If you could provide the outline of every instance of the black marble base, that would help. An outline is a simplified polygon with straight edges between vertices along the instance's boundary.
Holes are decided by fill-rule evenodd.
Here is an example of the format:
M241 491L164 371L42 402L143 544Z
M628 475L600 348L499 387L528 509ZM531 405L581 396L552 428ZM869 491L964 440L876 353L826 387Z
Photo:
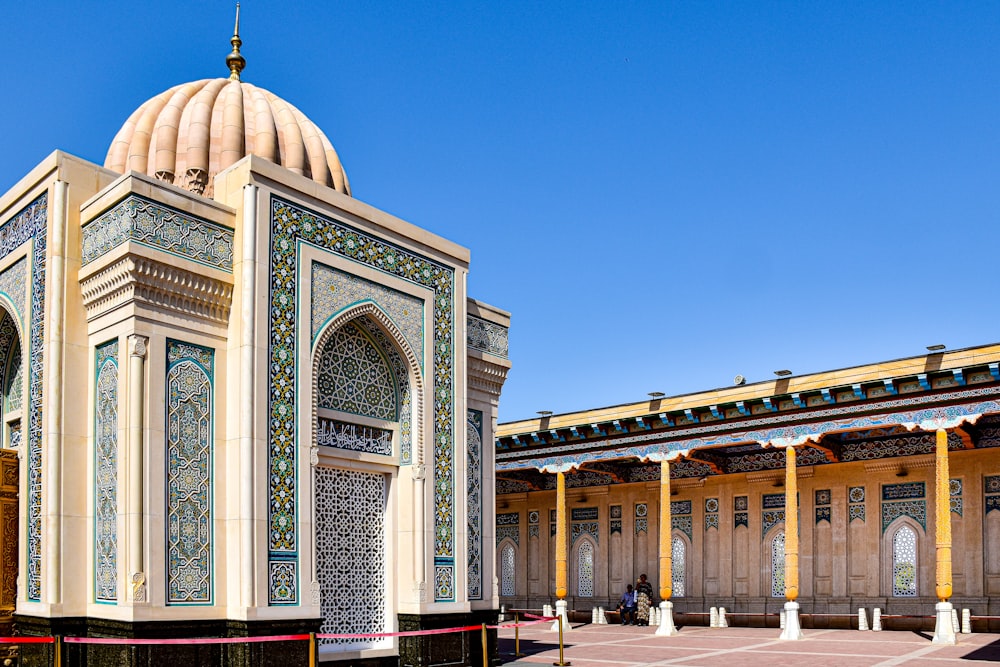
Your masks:
M190 644L129 646L62 643L61 650L62 664L75 667L177 667L189 665L201 667L280 667L305 666L309 664L309 642L292 641L242 644ZM133 638L243 637L318 632L321 619L308 619L289 621L183 621L131 623L83 617L50 619L16 614L14 620L15 633L24 636L51 636ZM478 667L484 666L482 630L399 638L400 656L321 662L328 667L447 667L460 665ZM436 629L497 623L498 610L462 614L398 615L400 631ZM26 644L21 647L19 664L23 667L49 667L53 664L55 647L51 644ZM496 630L487 630L487 665L500 665Z

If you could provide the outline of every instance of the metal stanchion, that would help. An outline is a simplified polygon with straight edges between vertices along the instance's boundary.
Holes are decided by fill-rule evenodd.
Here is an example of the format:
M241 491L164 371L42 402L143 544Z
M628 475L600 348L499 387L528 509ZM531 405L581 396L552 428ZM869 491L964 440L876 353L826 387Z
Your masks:
M486 623L483 622L481 631L482 641L482 663L483 667L489 667L488 654L488 650L487 627Z
M61 636L55 634L54 641L54 648L53 667L61 667L62 663L61 657L62 643Z
M309 632L309 667L316 667L317 661L317 651L316 632Z
M568 667L572 663L564 661L563 627L565 622L569 619L564 615L559 615L558 627L559 645L559 661L552 664L558 667Z
M524 654L520 652L519 645L519 616L517 611L514 612L515 628L515 648L514 657L517 658L524 657Z

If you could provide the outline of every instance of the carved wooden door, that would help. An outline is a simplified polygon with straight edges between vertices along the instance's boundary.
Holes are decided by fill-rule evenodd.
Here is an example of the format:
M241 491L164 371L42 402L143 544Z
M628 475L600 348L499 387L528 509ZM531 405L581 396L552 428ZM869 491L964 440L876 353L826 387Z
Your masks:
M16 450L0 449L0 636L10 636L12 616L15 610L18 557L18 460Z

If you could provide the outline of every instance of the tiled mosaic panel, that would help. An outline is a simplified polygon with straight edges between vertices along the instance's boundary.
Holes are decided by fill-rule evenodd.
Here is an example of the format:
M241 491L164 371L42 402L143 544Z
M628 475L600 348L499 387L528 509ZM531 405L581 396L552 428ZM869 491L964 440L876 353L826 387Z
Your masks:
M509 597L515 595L515 569L516 555L514 547L507 543L501 550L499 561L500 563L500 595Z
M990 494L1000 493L1000 475L993 475L984 477L984 489L985 493Z
M95 427L95 471L96 477L94 486L95 536L94 571L96 601L117 602L118 543L117 536L118 401L119 397L118 342L113 341L96 348Z
M578 552L578 597L594 597L594 548L591 542L584 540L580 545Z
M134 195L130 196L83 228L82 264L85 265L128 241L152 247L229 272L233 266L233 230L190 215L176 211Z
M771 569L772 573L771 582L771 597L783 597L785 594L785 536L784 531L780 531L773 538L771 544Z
M28 600L37 601L41 600L42 520L42 472L44 337L45 289L47 234L47 192L43 194L0 227L0 260L29 242L34 241L31 256L30 283L30 316L28 353L29 365L29 399L27 421L27 528L25 594Z
M571 524L571 544L575 543L578 538L583 535L590 535L595 541L599 540L598 533L599 535L598 522L576 522Z
M692 528L692 517L688 515L689 516L675 516L671 517L672 529L683 531L690 539L693 539Z
M705 514L705 529L719 529L719 514Z
M387 631L385 602L386 578L386 534L385 520L387 497L385 476L379 474L317 466L315 470L316 556L317 579L320 586L321 632L335 634L369 634ZM323 639L322 643L361 648L370 646L371 640L347 639Z
M0 293L6 295L12 304L19 319L22 323L24 318L23 313L27 283L27 258L22 258L0 274Z
M504 358L508 357L508 329L498 324L469 315L467 319L467 343L468 347L486 352Z
M483 415L481 411L469 409L467 413L467 502L468 512L467 517L468 547L468 597L472 600L480 600L483 596L482 543L483 497L482 441ZM534 524L538 523L538 511L534 513ZM531 513L529 513L529 524L531 519Z
M909 499L924 498L926 493L926 486L924 482L912 482L900 484L887 484L882 486L882 500L889 501Z
M435 592L454 590L454 394L454 270L396 246L277 198L272 198L270 219L269 278L269 301L272 305L268 331L269 376L268 380L269 562L292 576L283 577L281 586L272 584L268 603L275 605L297 603L297 591L288 581L295 578L298 555L298 536L296 530L296 456L297 426L295 422L297 290L300 280L296 268L297 243L304 242L431 289L433 293L433 365L430 374L434 399L433 471L435 502L434 524ZM441 580L450 575L451 583Z
M963 515L964 505L962 496L963 486L962 480L957 478L949 479L950 511L960 516Z
M785 520L785 510L770 510L762 512L762 536L766 534L771 528L781 523Z
M454 566L447 562L439 562L435 564L435 576L434 581L435 601L450 601L454 599Z
M9 412L20 410L23 404L23 368L21 348L19 344L12 347L8 357L3 388L4 394L4 411Z
M670 510L672 515L683 515L692 513L692 503L689 499L685 501L672 501L670 504Z
M683 540L676 536L672 538L671 551L671 556L672 560L671 565L672 597L685 597L686 567L686 546Z
M865 505L861 504L855 505L849 505L849 522L852 522L857 519L863 522L866 520L865 513Z
M17 420L10 423L9 427L10 437L10 446L15 449L19 448L23 440L23 432L21 426L21 420Z
M719 502L718 498L707 498L705 501L705 511L708 513L715 513L719 511Z
M892 594L896 597L917 597L916 566L916 557L917 537L915 532L907 526L901 526L893 536L892 545L893 571Z
M648 519L644 517L642 518L636 518L634 524L634 528L636 536L640 533L648 533Z
M735 512L734 515L734 528L742 526L743 527L748 528L749 523L748 516L749 516L748 512Z
M394 343L378 324L368 317L360 317L351 322L370 337L381 351L385 353L389 363L395 374L395 382L399 406L397 413L400 455L401 464L410 464L412 457L412 391L409 379L409 370L406 362L397 349Z
M535 510L531 510L528 514L528 523L531 525L535 525L539 524L540 518L539 511Z
M831 506L823 506L821 507L815 507L815 523L818 524L823 521L831 522Z
M610 533L615 533L622 534L622 505L611 505L609 508L609 517Z
M643 503L635 504L635 517L646 517L648 512L647 504Z
M984 497L985 515L993 511L1000 511L1000 475L992 475L984 477Z
M317 419L317 445L352 451L389 456L392 455L392 434L390 430L327 419L322 417Z
M829 489L823 490L815 490L815 505L820 506L830 505L832 501L832 495Z
M744 512L748 510L748 496L734 496L734 510L738 512Z
M359 328L351 322L333 332L320 352L317 373L317 403L318 407L394 422L397 417L396 379L385 357L372 340L363 334Z
M848 496L849 502L853 503L864 502L865 500L865 489L862 485L858 487L851 487L849 490L849 494Z
M762 497L762 509L784 509L785 505L785 494L764 494Z
M520 516L519 512L511 512L507 513L498 513L496 516L496 525L499 526L518 525Z
M6 414L21 407L21 387L20 380L22 376L20 368L21 360L19 334L13 317L4 308L0 308L0 370L0 385L3 391L2 402L1 406Z
M909 500L898 502L883 502L881 507L882 517L882 531L884 533L891 523L901 516L907 516L917 521L922 527L926 528L926 500Z
M167 496L166 518L167 528L167 604L183 604L212 603L212 520L211 495L213 425L213 353L209 349L167 340L166 398Z
M503 539L508 539L519 545L519 527L515 525L496 526L496 539L498 546Z
M332 317L346 308L360 302L369 301L374 302L398 328L414 354L423 367L423 301L412 296L315 262L312 266L311 301L311 331L314 342L323 325Z
M588 521L597 520L599 516L597 507L588 507L584 508L573 508L571 511L571 521Z

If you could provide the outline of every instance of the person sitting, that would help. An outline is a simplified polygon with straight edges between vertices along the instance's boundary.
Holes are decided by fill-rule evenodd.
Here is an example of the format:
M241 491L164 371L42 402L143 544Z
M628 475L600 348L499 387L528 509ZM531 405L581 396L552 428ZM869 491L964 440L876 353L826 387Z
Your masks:
M617 608L620 613L622 625L628 625L630 620L632 625L636 624L637 599L632 585L628 584L626 592L621 597Z

